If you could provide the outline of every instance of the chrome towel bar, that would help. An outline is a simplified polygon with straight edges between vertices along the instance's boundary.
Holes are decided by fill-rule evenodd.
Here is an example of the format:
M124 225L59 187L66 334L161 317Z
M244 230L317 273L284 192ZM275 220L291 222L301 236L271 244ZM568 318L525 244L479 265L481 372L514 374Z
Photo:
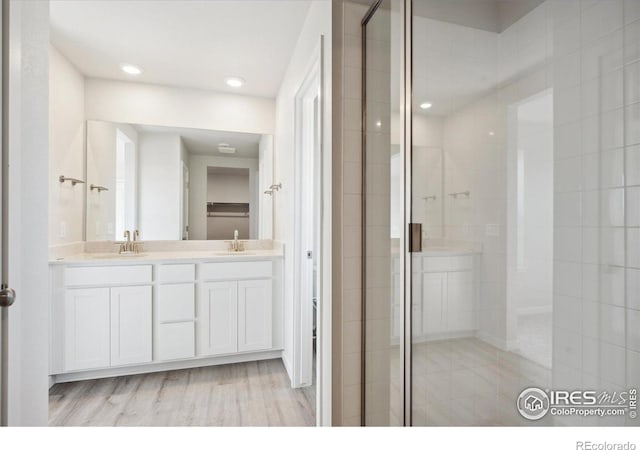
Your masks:
M63 176L65 175L60 175L59 180L60 183L65 183L63 182L70 181L72 185L73 186L74 186L79 183L84 185L85 181L79 179L68 177Z

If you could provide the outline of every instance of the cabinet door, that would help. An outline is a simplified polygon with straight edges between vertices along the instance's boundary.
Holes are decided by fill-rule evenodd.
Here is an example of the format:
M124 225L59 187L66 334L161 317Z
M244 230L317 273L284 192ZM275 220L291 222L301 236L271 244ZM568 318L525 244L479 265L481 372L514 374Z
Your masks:
M272 348L272 327L273 323L272 310L272 280L251 280L238 282L238 351L248 351L263 350Z
M471 271L464 271L460 272L450 272L447 276L447 296L446 305L447 331L455 332L472 330L476 328L475 319L475 307L473 299L473 277Z
M146 363L151 362L152 358L152 286L135 286L133 287L111 287L111 366Z
M65 371L108 367L110 363L109 294L109 288L96 288L92 289L68 289L65 294L64 321L64 351Z
M422 320L421 329L424 336L431 335L445 331L445 321L443 305L445 294L445 287L446 273L424 273L422 277Z
M195 345L194 322L178 322L176 323L167 323L159 325L156 350L156 360L163 361L181 359L187 359L195 357Z
M161 285L157 288L158 296L156 304L158 309L157 315L159 323L174 322L182 322L193 321L195 316L195 288L193 283L185 284Z
M237 352L237 308L238 282L209 282L203 284L203 290L200 296L200 307L198 312L199 346L198 352L202 355L212 355L232 353Z

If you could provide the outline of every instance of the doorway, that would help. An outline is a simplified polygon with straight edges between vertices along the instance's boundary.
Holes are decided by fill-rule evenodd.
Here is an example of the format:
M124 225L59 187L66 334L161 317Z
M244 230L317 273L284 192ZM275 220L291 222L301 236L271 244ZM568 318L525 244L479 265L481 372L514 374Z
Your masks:
M318 344L320 342L318 316L321 284L320 269L322 262L320 256L321 240L321 207L320 200L322 191L321 176L322 136L322 116L321 99L322 71L321 67L322 51L320 46L307 72L305 79L296 96L295 115L295 139L297 152L295 156L294 259L295 272L294 277L294 364L292 380L292 387L316 387L315 402L319 407L321 397L318 368L321 364L316 364L316 355L322 354ZM319 425L323 414L317 410L316 420Z
M508 324L512 329L508 331L513 350L524 357L550 369L552 362L553 246L554 239L553 220L554 163L553 158L553 95L550 89L513 104L509 109L508 191L507 206L508 221L507 292L509 317Z

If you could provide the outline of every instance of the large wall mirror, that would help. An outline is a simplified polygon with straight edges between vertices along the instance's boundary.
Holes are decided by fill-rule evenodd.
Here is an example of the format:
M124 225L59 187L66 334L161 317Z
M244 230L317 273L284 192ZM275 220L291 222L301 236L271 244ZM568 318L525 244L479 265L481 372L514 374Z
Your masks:
M139 230L141 240L232 240L236 229L240 239L272 239L272 196L270 187L273 183L273 137L269 135L109 122L89 120L87 124L86 158L87 164L86 241L121 240L127 231Z

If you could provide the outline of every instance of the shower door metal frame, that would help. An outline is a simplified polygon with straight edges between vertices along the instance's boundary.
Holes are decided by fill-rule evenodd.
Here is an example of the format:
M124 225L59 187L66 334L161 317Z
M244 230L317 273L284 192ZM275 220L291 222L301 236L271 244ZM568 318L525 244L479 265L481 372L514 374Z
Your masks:
M412 132L413 75L412 60L413 0L398 0L400 4L400 24L402 48L400 67L400 90L401 94L400 109L400 129L402 138L400 144L400 153L402 160L401 180L403 201L401 207L403 218L403 232L400 239L400 246L402 253L400 260L400 285L401 311L400 342L403 415L403 426L412 425L412 404L411 400L412 374L412 283L412 255L410 247L410 224L412 220L412 157L411 153L413 139ZM361 424L366 427L366 313L367 287L366 266L367 189L367 153L366 149L367 99L366 84L367 78L366 27L384 0L377 0L370 8L361 23L362 39L362 81L361 85L362 95L361 105L362 121L362 201L362 243L361 286L362 294L361 315L362 319L361 334Z

